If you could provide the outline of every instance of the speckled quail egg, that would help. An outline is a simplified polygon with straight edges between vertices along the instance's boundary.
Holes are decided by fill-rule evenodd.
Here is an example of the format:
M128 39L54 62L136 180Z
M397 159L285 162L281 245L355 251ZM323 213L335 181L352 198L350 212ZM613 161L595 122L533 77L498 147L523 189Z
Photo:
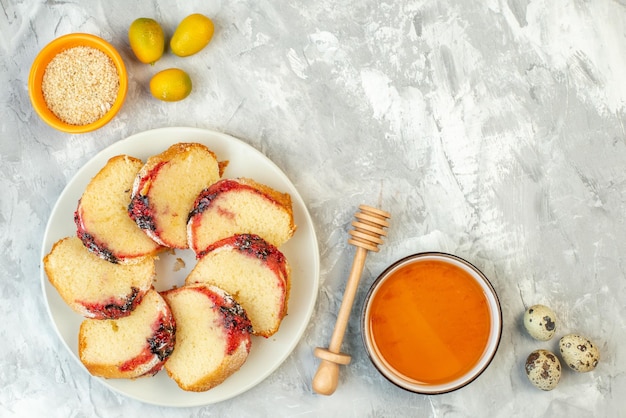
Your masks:
M525 364L525 370L528 378L533 385L538 388L545 391L549 391L555 388L559 382L561 375L561 366L558 357L550 351L542 349L539 349L532 352L528 357Z
M565 363L572 369L578 372L588 372L595 369L599 361L599 351L596 345L592 343L589 339L577 334L569 334L561 338L559 342L559 346L562 357Z
M554 335L556 331L556 317L553 311L549 307L537 304L530 307L525 311L524 318L524 325L530 336L538 340L545 341L550 340Z

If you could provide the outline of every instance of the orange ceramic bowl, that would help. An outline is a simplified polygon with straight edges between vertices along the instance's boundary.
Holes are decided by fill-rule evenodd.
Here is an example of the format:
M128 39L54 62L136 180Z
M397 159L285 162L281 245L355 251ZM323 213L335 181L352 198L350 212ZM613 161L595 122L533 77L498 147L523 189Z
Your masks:
M94 35L82 33L74 33L57 38L44 47L36 57L30 71L28 85L30 100L35 110L42 120L52 127L64 132L73 133L83 133L93 131L105 125L118 113L124 102L128 88L128 78L125 65L118 51L109 43L101 38ZM42 82L45 70L52 59L58 54L68 49L80 46L93 47L103 52L111 59L117 70L119 77L119 88L117 97L109 110L100 118L94 122L83 125L68 124L57 117L47 106L42 91Z

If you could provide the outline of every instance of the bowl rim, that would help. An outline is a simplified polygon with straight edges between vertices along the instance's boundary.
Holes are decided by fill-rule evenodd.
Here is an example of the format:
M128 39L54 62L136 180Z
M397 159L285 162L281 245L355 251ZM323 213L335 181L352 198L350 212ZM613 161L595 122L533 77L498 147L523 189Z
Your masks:
M503 323L502 310L498 295L490 281L476 266L464 259L455 255L443 252L430 251L412 254L395 261L384 270L373 282L366 295L361 314L361 338L367 354L374 367L391 383L400 388L410 392L427 395L435 395L453 392L466 386L475 380L488 368L495 356L500 345L503 329ZM421 261L425 259L434 259L450 263L462 268L479 283L485 292L489 307L492 325L488 340L484 351L477 363L464 375L450 382L440 384L422 385L408 381L390 370L374 351L369 329L369 309L371 305L372 298L384 280L399 268L417 261Z
M79 32L63 35L56 38L43 47L34 60L29 72L28 89L31 104L40 118L50 126L61 131L69 133L86 133L100 128L109 122L120 110L125 100L128 89L128 77L126 67L121 56L114 46L102 38L92 34ZM95 48L105 53L112 61L116 68L119 78L119 88L117 97L110 109L99 119L91 123L83 125L71 125L60 120L46 105L41 86L44 72L50 61L58 54L63 51L78 46L87 46Z

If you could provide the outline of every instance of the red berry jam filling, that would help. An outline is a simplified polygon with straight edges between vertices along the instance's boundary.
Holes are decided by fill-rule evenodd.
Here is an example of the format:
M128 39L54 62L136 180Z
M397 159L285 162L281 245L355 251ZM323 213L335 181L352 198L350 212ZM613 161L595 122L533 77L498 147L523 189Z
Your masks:
M202 191L197 198L195 202L192 210L189 215L189 219L196 215L202 213L210 207L213 201L219 194L233 190L243 190L243 189L252 191L266 198L269 198L267 196L256 189L246 184L243 184L237 181L229 179L224 179L215 183Z
M144 364L148 363L153 359L154 355L148 349L144 349L140 354L132 359L125 362L119 366L120 371L125 372L130 372L134 370L138 367ZM156 367L145 373L148 374L152 372ZM159 370L161 365L159 363L157 371Z
M241 252L255 257L267 263L268 267L278 275L279 273L283 277L287 277L287 271L285 257L275 246L269 243L257 235L250 234L235 235L235 247Z
M237 234L236 235L220 240L210 246L205 250L198 253L197 258L199 259L215 249L224 245L231 245L241 253L258 259L262 261L278 276L285 278L287 277L287 269L284 254L273 245L269 243L256 234Z
M128 207L128 213L129 215L141 229L145 230L156 231L156 224L154 218L154 211L150 206L148 197L137 193L132 199Z
M139 305L143 297L138 288L132 286L131 293L124 299L120 299L110 298L107 302L101 303L91 303L79 301L79 302L86 310L92 314L94 319L116 319L130 315L135 308Z
M128 208L128 214L137 224L142 229L147 230L156 231L156 224L154 218L154 212L150 205L148 194L150 186L160 170L166 163L164 161L157 164L150 172L143 176L142 176L136 192L132 198Z
M172 314L168 315L161 313L159 317L155 322L153 326L154 334L146 340L147 344L139 355L132 359L124 363L120 367L120 371L125 372L131 371L144 364L151 362L156 355L159 361L155 366L141 376L153 375L162 369L163 365L173 351L175 342L175 323Z
M252 326L245 311L231 296L227 295L223 297L220 295L204 287L195 287L194 289L209 297L214 304L218 307L222 315L223 324L227 332L227 345L226 354L230 355L239 347L242 341L246 341L246 348L249 352L251 343L249 337L252 332Z
M175 341L175 331L176 327L174 319L172 315L162 315L158 322L153 336L148 339L148 344L151 353L156 354L160 361L164 361L170 356L174 349Z
M77 229L77 237L82 241L84 246L92 253L105 260L115 264L119 263L119 258L113 254L114 253L101 242L97 240L91 234L87 232L82 221L82 217L78 208L74 214L74 219Z

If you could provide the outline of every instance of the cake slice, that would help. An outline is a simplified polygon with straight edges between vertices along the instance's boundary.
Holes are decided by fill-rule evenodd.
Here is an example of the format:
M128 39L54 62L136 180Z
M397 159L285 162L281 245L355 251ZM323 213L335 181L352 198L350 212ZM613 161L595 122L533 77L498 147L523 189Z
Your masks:
M188 248L186 229L187 220L195 200L200 192L221 178L223 167L217 160L215 154L202 144L194 143L177 143L162 153L149 158L137 175L133 185L128 213L131 219L153 240L160 245L173 248Z
M187 224L187 234L190 248L197 254L203 252L212 244L224 238L237 234L256 234L274 246L279 247L293 236L296 228L294 222L292 204L290 194L282 193L248 178L237 179L222 179L201 192L195 202Z
M244 310L231 296L219 288L203 284L187 285L162 293L172 310L177 326L176 346L173 353L165 366L167 373L183 390L199 392L208 390L220 384L241 367L247 359L251 344L251 326Z
M269 337L277 331L287 311L290 282L290 268L284 255L275 247L256 235L244 234L229 237L219 241L200 254L199 260L186 279L187 284L206 283L216 286L231 294L244 309L249 317L254 335Z
M74 215L78 236L89 250L103 259L116 263L133 263L146 256L155 255L162 247L146 236L128 216L127 210L130 199L131 190L136 176L143 164L141 160L125 155L112 157L105 165L91 180L84 191Z
M44 258L44 269L50 282L56 289L64 301L76 312L88 318L104 319L109 318L118 318L129 315L141 301L144 296L151 288L156 273L154 257L145 257L138 263L127 265L111 263L89 252L77 237L67 237L56 242L49 253Z
M170 309L158 292L151 290L144 298L142 302L132 314L124 318L113 320L103 320L87 319L82 322L79 330L78 343L79 358L92 375L108 378L134 378L154 375L160 370L173 351L175 340L176 325Z

